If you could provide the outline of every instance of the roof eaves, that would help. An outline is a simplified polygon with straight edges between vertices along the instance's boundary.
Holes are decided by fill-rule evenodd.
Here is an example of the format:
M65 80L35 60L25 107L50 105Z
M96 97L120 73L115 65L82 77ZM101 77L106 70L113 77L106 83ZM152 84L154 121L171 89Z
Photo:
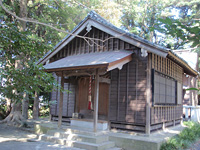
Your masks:
M184 59L180 57L175 53L171 50L170 50L168 54L168 56L170 56L174 58L174 59L178 61L179 65L180 65L185 69L183 70L187 70L195 76L199 75L199 73L190 66Z

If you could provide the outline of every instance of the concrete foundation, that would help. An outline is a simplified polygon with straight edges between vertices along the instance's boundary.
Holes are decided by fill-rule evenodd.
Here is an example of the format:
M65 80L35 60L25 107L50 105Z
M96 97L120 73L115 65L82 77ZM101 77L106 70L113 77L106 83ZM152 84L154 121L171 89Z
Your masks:
M50 129L51 130L57 130L56 132L58 132L60 138L64 140L63 137L67 138L68 136L71 137L73 136L73 139L83 139L80 141L88 141L86 142L97 141L94 143L99 143L98 140L102 141L101 137L103 136L107 136L109 138L103 138L107 140L107 142L111 142L115 143L115 146L124 150L159 150L162 143L166 141L168 139L180 133L185 127L182 125L174 126L176 127L167 128L164 130L155 132L149 135L134 133L136 132L128 132L116 130L106 131L99 130L99 131L94 133L92 129L88 129L86 128L62 125L61 129L57 129L57 123L53 123L49 122L50 123L44 123L36 125L35 128L36 133L41 134L47 133L51 133ZM64 130L65 135L61 135ZM95 138L96 139L91 139L87 137Z
M72 118L71 121L70 126L85 128L92 129L94 125L93 120L85 119L78 119ZM98 121L97 126L97 130L107 130L108 128L108 122L106 121Z

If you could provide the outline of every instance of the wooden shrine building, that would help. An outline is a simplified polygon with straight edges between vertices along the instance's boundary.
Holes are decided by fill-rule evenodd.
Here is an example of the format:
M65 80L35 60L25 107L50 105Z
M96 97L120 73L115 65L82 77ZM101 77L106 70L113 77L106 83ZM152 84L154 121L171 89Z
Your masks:
M170 50L156 45L133 34L128 33L116 27L94 12L92 10L83 21L74 28L72 32L67 36L42 58L38 62L38 64L43 64L46 71L52 73L59 84L71 93L66 92L62 93L59 88L51 92L51 101L58 101L51 106L51 110L52 120L57 118L60 125L62 120L70 120L75 112L81 114L80 121L86 119L91 120L94 125L94 130L96 130L98 120L109 122L109 128L113 128L129 130L135 130L149 134L153 131L166 126L172 126L180 123L182 116L182 78L184 73L195 77L199 74L194 70L182 59ZM88 96L91 88L91 102L93 106L93 110L88 110Z

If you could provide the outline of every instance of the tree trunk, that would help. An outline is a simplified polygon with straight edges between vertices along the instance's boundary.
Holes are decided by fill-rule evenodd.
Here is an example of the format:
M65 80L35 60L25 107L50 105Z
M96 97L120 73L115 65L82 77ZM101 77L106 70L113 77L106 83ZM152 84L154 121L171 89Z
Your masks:
M22 116L26 119L28 119L28 110L29 102L27 93L24 92L24 94L22 104ZM20 0L20 17L25 18L27 17L27 0ZM26 22L22 21L21 22L21 30L24 31L25 31L26 27Z
M34 104L33 109L33 119L37 120L39 117L39 96L38 92L35 92Z
M10 113L4 120L0 121L0 123L7 123L13 125L23 126L25 125L25 121L21 113L21 103L19 102L15 102L12 104L12 108Z
M23 96L22 107L22 116L26 119L28 119L28 111L29 101L28 96L25 92Z
M23 18L27 18L27 0L20 0L20 17ZM26 28L26 22L25 21L21 21L22 29L24 32Z
M6 104L7 108L6 112L6 116L8 116L11 111L11 99L7 98L6 99Z

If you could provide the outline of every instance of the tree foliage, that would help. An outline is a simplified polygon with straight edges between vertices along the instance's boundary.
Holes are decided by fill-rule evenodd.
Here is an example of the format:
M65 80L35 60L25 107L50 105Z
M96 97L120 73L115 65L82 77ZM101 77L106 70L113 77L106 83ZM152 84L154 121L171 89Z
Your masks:
M14 23L7 24L3 23L0 27L0 44L1 42L0 50L0 54L1 66L0 70L1 78L3 78L3 82L1 83L0 90L2 95L13 100L21 100L23 97L23 93L25 92L30 95L34 95L34 91L41 92L42 87L47 92L51 90L54 83L54 79L53 79L52 75L42 71L42 66L36 64L36 60L38 60L38 57L42 55L45 50L49 48L42 39L36 37L27 31L19 31L19 30ZM21 66L16 68L16 65Z

